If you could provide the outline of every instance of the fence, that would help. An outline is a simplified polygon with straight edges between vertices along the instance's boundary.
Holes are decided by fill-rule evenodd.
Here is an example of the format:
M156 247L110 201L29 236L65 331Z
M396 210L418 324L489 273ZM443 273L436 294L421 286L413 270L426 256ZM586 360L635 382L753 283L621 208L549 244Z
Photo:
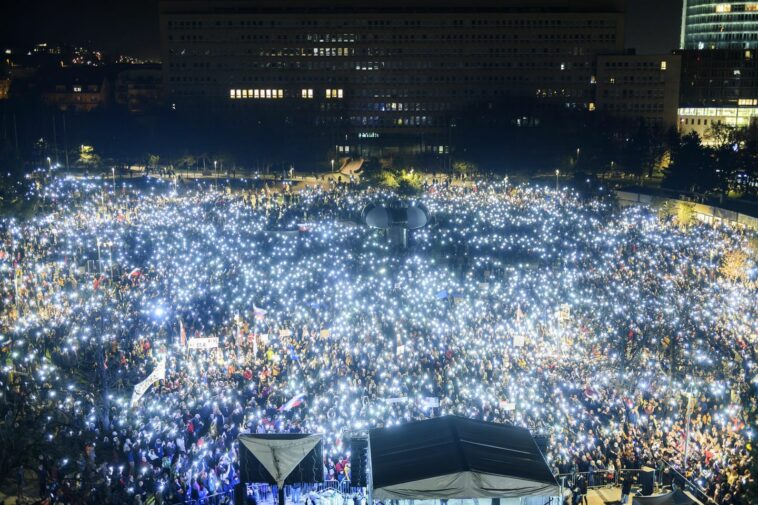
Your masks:
M558 474L556 478L564 489L573 489L580 478L584 479L587 483L588 489L607 487L615 487L620 486L621 480L626 476L631 475L636 477L636 473L640 473L644 471L640 469L623 469L611 472L605 469L592 472L576 472L572 473ZM660 483L657 479L656 482Z
M328 480L322 483L312 484L303 484L296 486L285 486L286 501L290 501L294 503L302 503L306 497L310 497L312 502L317 502L323 505L343 505L345 495L364 495L364 488L350 485L350 481L346 480L339 481L335 480ZM187 499L178 502L174 501L170 505L225 505L234 503L235 491L231 488L230 491L214 494L198 500ZM274 485L264 484L246 484L246 495L255 499L255 503L276 503L277 495Z

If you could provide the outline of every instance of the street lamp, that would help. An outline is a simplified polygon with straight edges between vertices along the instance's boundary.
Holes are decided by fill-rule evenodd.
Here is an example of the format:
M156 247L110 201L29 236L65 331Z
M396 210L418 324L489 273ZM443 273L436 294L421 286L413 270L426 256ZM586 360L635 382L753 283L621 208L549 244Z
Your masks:
M335 160L333 159L331 159L331 171L334 172L334 166Z
M555 170L556 180L556 191L559 191L559 177L560 173L559 169L557 169Z

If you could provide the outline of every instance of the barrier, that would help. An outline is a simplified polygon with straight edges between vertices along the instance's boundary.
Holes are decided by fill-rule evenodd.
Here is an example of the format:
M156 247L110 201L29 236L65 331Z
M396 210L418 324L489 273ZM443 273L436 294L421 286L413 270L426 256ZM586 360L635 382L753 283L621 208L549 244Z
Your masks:
M579 479L583 478L588 482L587 489L594 489L606 487L615 487L620 486L622 478L629 475L633 476L634 480L638 480L637 474L646 472L646 470L638 469L623 469L610 472L606 469L590 472L577 472L571 473L559 474L555 477L564 489L573 489ZM658 472L653 472L657 475Z

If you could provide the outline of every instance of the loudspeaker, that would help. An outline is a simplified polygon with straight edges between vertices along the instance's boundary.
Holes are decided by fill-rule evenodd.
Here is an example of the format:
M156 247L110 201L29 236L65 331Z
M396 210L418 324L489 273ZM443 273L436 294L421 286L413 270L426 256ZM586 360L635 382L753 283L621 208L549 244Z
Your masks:
M368 451L368 439L354 439L349 440L351 453L350 458L351 474L350 478L351 486L366 487L367 485Z
M653 494L654 486L654 469L649 467L643 467L640 475L641 495L648 496Z

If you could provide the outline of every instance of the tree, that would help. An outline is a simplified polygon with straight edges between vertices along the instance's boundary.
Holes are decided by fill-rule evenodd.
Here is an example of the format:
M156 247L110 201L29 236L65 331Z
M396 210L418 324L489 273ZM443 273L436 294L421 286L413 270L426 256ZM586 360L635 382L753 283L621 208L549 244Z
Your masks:
M148 154L148 167L152 169L156 169L160 161L160 156L156 154Z
M671 153L671 162L665 173L662 185L670 189L707 192L711 190L718 185L718 180L715 163L709 152L701 143L700 138L696 132L691 132L675 141Z
M470 161L462 160L458 160L453 163L453 170L459 175L464 175L469 176L474 174L479 170L476 164Z
M748 255L742 250L733 250L726 253L723 258L720 268L720 273L726 278L731 281L747 280L748 276Z
M93 147L88 145L81 145L78 154L79 157L77 161L78 165L85 168L90 169L98 168L101 164L101 159L100 155L96 154Z

